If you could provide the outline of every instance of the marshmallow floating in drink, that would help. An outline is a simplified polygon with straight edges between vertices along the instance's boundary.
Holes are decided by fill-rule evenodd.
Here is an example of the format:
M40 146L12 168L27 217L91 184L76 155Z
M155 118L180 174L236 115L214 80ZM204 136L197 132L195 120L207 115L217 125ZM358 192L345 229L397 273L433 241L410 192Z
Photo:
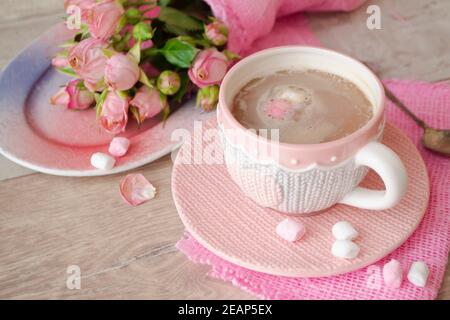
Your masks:
M410 282L416 286L421 287L425 287L429 275L429 271L428 267L426 263L422 261L417 261L412 264L408 273L407 277L409 281Z
M277 234L282 238L288 241L293 242L294 242L302 238L306 232L306 229L304 225L300 222L290 218L286 218L281 222L277 225L276 230Z
M264 114L273 119L280 120L287 120L291 118L292 116L292 105L289 101L282 99L272 99L267 102L267 103L264 108Z
M103 170L110 170L114 167L116 160L112 157L110 155L98 152L92 155L90 161L92 166L98 169Z
M311 96L305 89L293 86L278 86L273 88L266 99L263 109L264 114L269 117L276 120L292 120L296 112L300 111L304 107L311 103Z
M118 157L120 157L126 154L129 148L130 144L130 140L124 137L117 137L113 138L109 146L108 152L112 155Z
M282 99L288 101L293 105L298 107L297 108L301 106L305 106L311 103L312 98L310 93L306 89L298 87L291 85L287 86L278 86L273 89L273 96L278 99Z

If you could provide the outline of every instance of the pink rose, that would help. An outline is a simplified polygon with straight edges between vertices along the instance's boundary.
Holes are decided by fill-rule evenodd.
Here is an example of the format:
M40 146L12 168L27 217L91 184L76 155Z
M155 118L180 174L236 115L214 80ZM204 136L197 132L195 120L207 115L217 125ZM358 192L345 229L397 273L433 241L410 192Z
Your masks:
M228 29L225 24L218 20L215 20L215 21L205 26L205 35L208 40L214 45L217 46L221 46L225 45L228 39Z
M64 7L66 11L70 6L74 6L78 7L81 11L81 22L86 24L89 13L89 9L96 3L96 0L64 0Z
M133 99L131 100L130 105L137 108L139 117L138 122L142 123L145 119L153 117L162 111L166 107L167 103L167 98L159 92L159 90L155 88L150 88L146 86L142 86L138 91Z
M85 86L92 91L101 91L103 88L103 80L107 58L103 55L102 49L107 47L107 43L101 40L91 38L82 41L69 50L68 60L70 65L77 75L85 81Z
M142 6L138 8L145 13L143 15L145 18L152 19L158 18L161 10L162 9L158 6L152 7L152 5L148 5L146 6Z
M51 99L51 103L55 105L63 106L69 109L74 109L81 110L86 109L92 106L95 100L94 94L85 89L82 84L82 80L75 79L77 80L71 80L68 85L60 89Z
M133 87L139 79L140 73L140 69L136 61L131 57L127 55L123 54L116 54L108 60L106 64L105 75L105 80L109 87L114 90L127 90Z
M201 88L212 85L220 84L227 71L229 64L227 57L222 53L213 48L201 51L196 57L191 67L188 72L189 77L194 84Z
M124 131L127 124L128 118L129 99L121 97L114 92L109 92L104 102L103 102L99 120L103 128L108 132L113 134L117 134Z
M119 22L121 18L124 13L124 10L122 6L118 4L118 2L114 0L105 0L95 4L89 10L88 25L90 34L95 38L106 40L110 38L116 31Z

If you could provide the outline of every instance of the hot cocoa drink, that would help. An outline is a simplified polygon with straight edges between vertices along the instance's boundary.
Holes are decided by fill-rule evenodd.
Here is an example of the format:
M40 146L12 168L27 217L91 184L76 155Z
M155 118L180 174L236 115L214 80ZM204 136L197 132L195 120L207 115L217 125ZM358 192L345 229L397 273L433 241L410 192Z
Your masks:
M232 112L235 118L245 127L251 129L279 129L279 140L284 143L299 144L311 144L324 143L342 138L356 131L367 123L373 115L373 107L362 91L351 82L337 75L316 70L306 70L304 71L282 71L260 78L254 79L243 86L234 99Z

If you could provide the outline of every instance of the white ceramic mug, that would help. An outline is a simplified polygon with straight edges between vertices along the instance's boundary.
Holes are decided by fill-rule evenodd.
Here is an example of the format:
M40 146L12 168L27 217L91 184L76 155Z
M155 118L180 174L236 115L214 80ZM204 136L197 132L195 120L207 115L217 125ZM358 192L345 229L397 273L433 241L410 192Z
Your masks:
M391 149L380 143L384 127L384 117L385 95L381 82L366 66L347 56L333 51L319 48L300 46L289 46L268 49L254 54L242 60L231 68L221 84L217 114L218 124L221 130L226 165L229 173L245 194L261 206L269 207L281 212L292 214L305 214L323 210L337 203L341 203L365 209L379 210L391 208L399 202L407 190L407 172L401 160ZM365 94L373 106L373 117L360 129L345 137L334 141L318 144L290 144L274 142L270 139L264 138L245 128L233 117L231 110L234 97L243 86L251 80L266 75L285 70L304 70L314 69L339 75L357 85ZM369 170L373 169L384 182L385 190L371 190L358 186Z

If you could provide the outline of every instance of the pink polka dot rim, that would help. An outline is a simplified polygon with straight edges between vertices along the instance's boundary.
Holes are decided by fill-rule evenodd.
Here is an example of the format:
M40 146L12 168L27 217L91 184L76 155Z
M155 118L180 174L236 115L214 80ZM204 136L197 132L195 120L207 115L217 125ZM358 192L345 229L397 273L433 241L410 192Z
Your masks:
M276 233L276 226L287 216L274 210L260 207L244 195L228 174L224 165L212 165L202 164L190 165L175 163L172 176L172 187L174 200L180 217L186 228L198 242L220 257L242 267L269 274L292 277L320 277L337 275L353 271L367 266L383 258L404 243L418 226L427 208L429 196L429 182L426 168L420 155L411 141L399 130L388 124L385 130L383 142L397 153L404 162L409 176L408 192L402 201L393 209L378 211L364 210L339 204L318 214L306 217L292 217L306 225L306 234L301 240L291 243L279 237ZM334 241L331 231L333 225L342 219L349 222L359 231L359 236L353 241L361 247L360 255L351 261L334 257L331 253L331 248ZM382 189L384 185L374 172L370 172L361 185L371 188ZM215 121L204 125L215 126Z

